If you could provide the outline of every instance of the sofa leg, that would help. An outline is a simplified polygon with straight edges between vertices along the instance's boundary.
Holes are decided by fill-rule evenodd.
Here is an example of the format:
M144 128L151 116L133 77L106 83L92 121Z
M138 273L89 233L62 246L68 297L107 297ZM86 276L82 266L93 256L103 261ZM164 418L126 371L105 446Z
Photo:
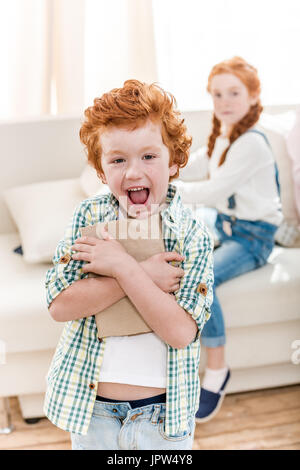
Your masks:
M0 397L0 434L8 434L12 432L14 428L11 421L11 415L10 411L9 398L7 397Z

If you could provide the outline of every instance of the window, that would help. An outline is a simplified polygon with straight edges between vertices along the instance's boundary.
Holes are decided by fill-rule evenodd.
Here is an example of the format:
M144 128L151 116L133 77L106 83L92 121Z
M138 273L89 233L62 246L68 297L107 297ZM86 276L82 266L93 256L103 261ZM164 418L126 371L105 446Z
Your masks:
M258 69L262 87L262 101L264 105L289 104L300 103L300 63L298 50L300 42L300 0L243 0L211 0L207 1L191 0L153 0L153 10L159 84L175 95L179 108L183 110L212 109L210 97L206 91L207 77L213 65L223 60L237 55L242 57Z

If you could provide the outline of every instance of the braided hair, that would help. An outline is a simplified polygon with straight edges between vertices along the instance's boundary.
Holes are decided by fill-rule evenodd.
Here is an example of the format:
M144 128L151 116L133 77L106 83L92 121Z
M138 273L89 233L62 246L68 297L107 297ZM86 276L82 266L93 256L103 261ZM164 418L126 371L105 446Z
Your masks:
M239 57L234 57L231 59L227 60L215 65L209 75L207 89L209 93L211 90L211 80L216 75L224 73L229 73L238 77L244 84L247 88L250 95L259 95L260 91L260 82L258 77L257 70L243 59ZM225 161L227 153L233 142L257 122L263 109L259 97L257 102L251 106L247 114L238 122L232 127L229 137L229 146L224 151L221 156L218 166L221 166ZM212 130L208 140L208 156L211 157L217 137L221 134L221 121L213 113L212 126Z

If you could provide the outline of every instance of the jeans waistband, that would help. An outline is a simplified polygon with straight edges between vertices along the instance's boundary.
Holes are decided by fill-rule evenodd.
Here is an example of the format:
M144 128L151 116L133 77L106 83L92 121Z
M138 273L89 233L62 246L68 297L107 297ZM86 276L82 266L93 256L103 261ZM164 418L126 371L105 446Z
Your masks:
M277 230L278 226L265 221L259 220L254 220L240 219L232 215L228 215L223 213L218 212L217 217L218 220L226 220L230 222L234 225L235 224L244 224L249 226L250 227L262 227L271 231Z
M163 394L162 394L151 397L145 399L133 400L121 400L111 399L99 396L99 395L96 396L96 400L98 401L117 404L120 403L129 403L132 409L133 408L138 408L149 405L159 403L165 403L166 401L166 393L165 393Z

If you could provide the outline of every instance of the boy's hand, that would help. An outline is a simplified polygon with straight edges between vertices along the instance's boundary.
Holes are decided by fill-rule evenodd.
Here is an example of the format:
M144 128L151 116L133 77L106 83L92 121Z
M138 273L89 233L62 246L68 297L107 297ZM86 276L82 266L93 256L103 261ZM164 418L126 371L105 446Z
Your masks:
M84 273L89 272L110 277L116 277L116 269L122 262L126 262L128 258L132 258L121 244L110 236L104 227L101 232L103 240L93 237L81 237L75 240L75 244L71 247L73 251L79 252L74 254L71 257L76 260L82 260L87 262L82 269Z
M176 252L163 252L152 256L146 260L140 263L144 270L160 289L167 293L171 293L178 290L179 288L180 281L184 274L184 270L178 267L173 266L168 263L170 261L175 261L182 262L185 257Z

